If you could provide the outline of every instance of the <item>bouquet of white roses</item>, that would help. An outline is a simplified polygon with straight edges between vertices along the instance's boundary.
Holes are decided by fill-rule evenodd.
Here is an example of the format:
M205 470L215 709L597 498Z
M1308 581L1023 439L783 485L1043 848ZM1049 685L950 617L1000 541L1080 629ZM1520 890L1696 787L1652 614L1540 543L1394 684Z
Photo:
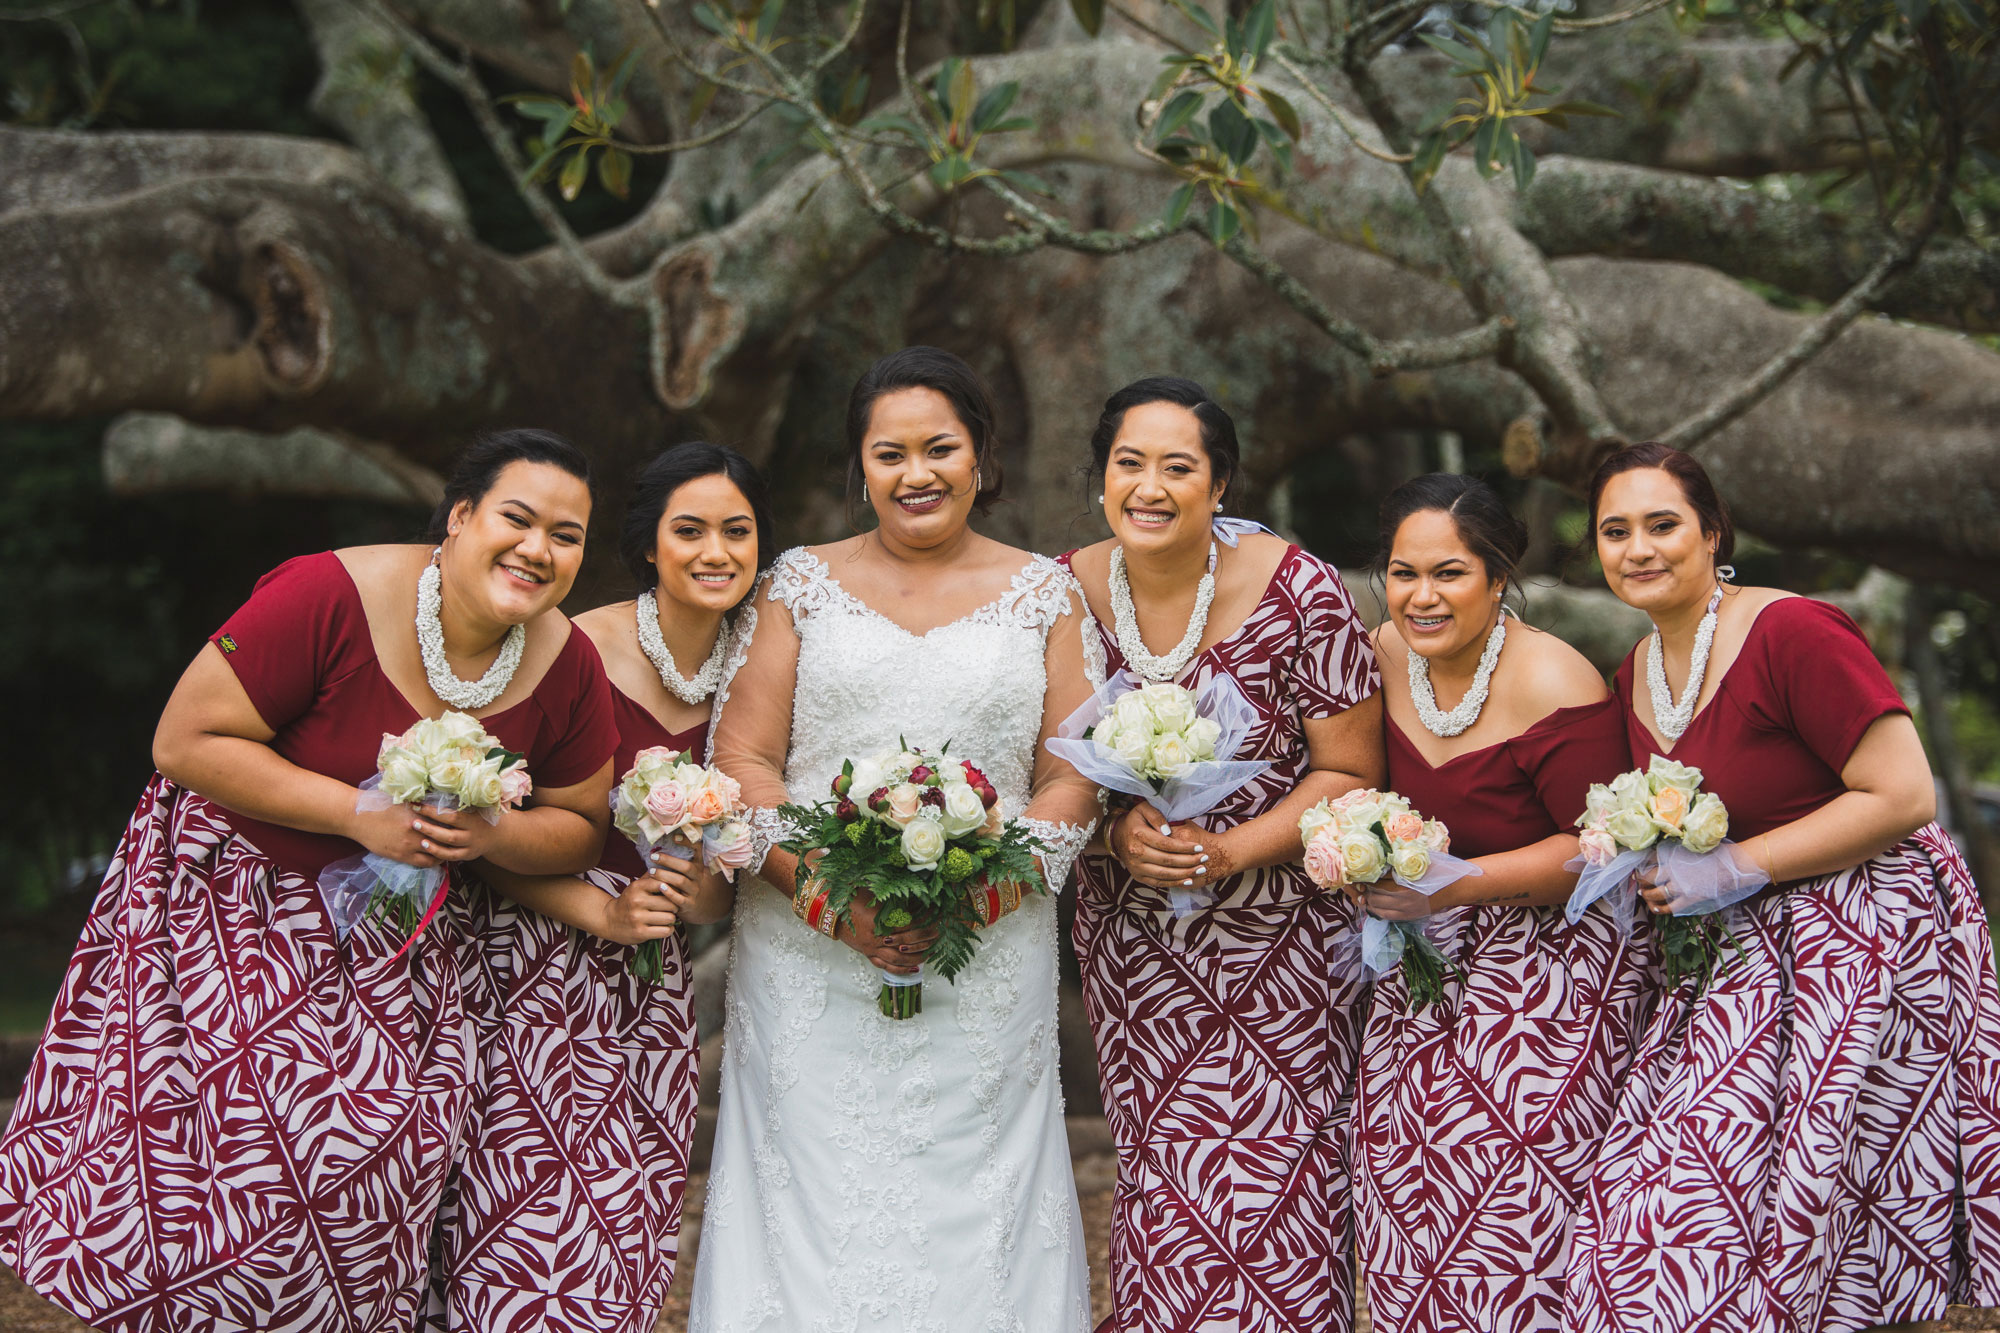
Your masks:
M449 710L437 719L421 719L399 736L385 733L377 754L377 773L361 785L357 810L379 810L395 805L429 805L439 810L473 809L495 823L502 808L518 806L533 789L523 755L508 750L470 715ZM407 935L405 950L435 913L442 899L445 875L441 867L418 868L370 852L329 864L320 874L319 887L339 937L343 939L365 912L394 920Z
M1427 1005L1442 997L1445 970L1458 971L1424 929L1429 894L1458 879L1483 872L1466 860L1448 855L1449 833L1440 821L1423 819L1400 794L1361 788L1315 805L1299 819L1306 874L1323 888L1379 883L1386 875L1415 895L1402 895L1408 919L1384 919L1371 913L1364 917L1361 943L1363 964L1377 975L1402 962L1411 1004Z
M832 932L824 915L851 924L851 907L857 893L871 894L877 908L874 928L883 935L921 923L940 932L925 961L949 982L972 958L985 917L973 903L977 884L1011 884L1046 892L1036 854L1047 851L1046 845L1003 817L996 789L974 764L907 747L844 765L832 784L833 800L809 807L790 803L779 811L798 833L779 844L799 855L798 882L802 893L813 882L824 890L808 910L807 924ZM922 1011L921 969L915 978L886 973L877 1006L889 1018L908 1018ZM804 859L813 852L825 852L814 865Z
M688 753L665 747L650 747L639 751L611 797L614 826L633 842L642 860L649 865L655 850L675 847L687 853L673 858L685 862L698 853L710 868L720 870L729 881L752 857L753 837L744 813L739 784L718 769L694 762ZM656 983L663 979L663 955L660 940L647 940L636 948L631 969L635 977Z
M1727 947L1742 949L1717 913L1753 893L1769 879L1754 869L1746 869L1723 850L1729 829L1729 813L1719 796L1701 791L1702 771L1655 754L1647 770L1633 770L1589 789L1579 837L1581 855L1566 866L1581 873L1565 912L1573 924L1592 903L1622 888L1629 891L1611 901L1613 912L1629 932L1638 913L1634 876L1650 867L1657 867L1675 890L1675 913L1657 918L1665 979L1671 987L1689 976L1704 988Z
M1194 691L1168 681L1143 683L1121 670L1064 721L1047 745L1051 752L1069 761L1083 776L1104 787L1150 802L1171 822L1206 813L1223 798L1271 768L1270 761L1235 759L1257 721L1256 713L1232 677L1218 672ZM1212 902L1212 894L1205 888L1172 891L1171 900L1176 917Z

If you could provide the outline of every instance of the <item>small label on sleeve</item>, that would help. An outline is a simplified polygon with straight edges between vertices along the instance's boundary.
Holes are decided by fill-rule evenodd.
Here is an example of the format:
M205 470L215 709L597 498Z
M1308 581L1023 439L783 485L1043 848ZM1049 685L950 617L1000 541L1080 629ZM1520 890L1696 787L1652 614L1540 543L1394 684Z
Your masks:
M224 654L230 654L236 651L238 646L232 635L222 634L216 640L217 645Z

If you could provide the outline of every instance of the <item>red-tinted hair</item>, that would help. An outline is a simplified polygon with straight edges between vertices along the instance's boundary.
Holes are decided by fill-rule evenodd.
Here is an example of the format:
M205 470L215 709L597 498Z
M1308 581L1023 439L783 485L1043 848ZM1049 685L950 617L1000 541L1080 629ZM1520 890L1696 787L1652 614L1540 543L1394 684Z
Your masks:
M1663 470L1676 480L1690 506L1696 512L1703 534L1717 537L1716 564L1727 564L1733 556L1734 526L1728 507L1719 496L1707 471L1688 453L1661 443L1648 441L1627 446L1607 457L1593 475L1589 495L1589 522L1594 541L1601 496L1611 478L1626 471L1650 468Z

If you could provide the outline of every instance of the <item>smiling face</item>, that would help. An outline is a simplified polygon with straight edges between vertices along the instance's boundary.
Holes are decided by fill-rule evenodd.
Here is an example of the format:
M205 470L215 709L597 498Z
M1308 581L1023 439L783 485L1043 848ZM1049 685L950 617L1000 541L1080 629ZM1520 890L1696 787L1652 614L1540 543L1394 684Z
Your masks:
M929 548L959 534L965 527L978 492L979 468L973 440L947 398L936 390L916 386L884 393L873 404L862 450L863 479L883 537L913 548Z
M725 473L715 473L688 480L669 494L657 528L652 559L657 575L657 593L661 603L675 603L705 612L722 613L734 607L748 594L755 577L759 556L756 524L750 502Z
M1703 533L1698 515L1675 477L1659 468L1636 468L1611 476L1599 497L1595 535L1597 550L1610 590L1625 602L1656 617L1705 600L1716 586L1715 560L1716 536Z
M479 502L461 501L449 515L442 564L446 605L469 619L504 625L521 624L556 606L569 592L580 566L591 505L585 481L551 464L517 461L504 466Z
M1208 540L1214 513L1223 492L1201 440L1201 426L1193 412L1173 402L1148 402L1126 410L1107 456L1104 483L1104 508L1107 521L1118 541L1129 549L1158 552L1184 542Z
M1498 613L1505 584L1489 577L1485 564L1465 543L1451 514L1441 510L1422 510L1406 517L1396 531L1386 572L1386 599L1388 611L1407 646L1428 659L1449 658L1469 650L1482 651Z

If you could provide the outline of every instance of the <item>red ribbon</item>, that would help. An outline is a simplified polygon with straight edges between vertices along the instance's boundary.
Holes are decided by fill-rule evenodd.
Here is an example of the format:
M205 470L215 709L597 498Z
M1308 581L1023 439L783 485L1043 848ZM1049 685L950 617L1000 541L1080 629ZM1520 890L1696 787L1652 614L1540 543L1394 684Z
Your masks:
M440 909L449 887L449 875L447 871L441 878L440 885L426 913L415 929L391 959L392 964L404 954L416 941Z

